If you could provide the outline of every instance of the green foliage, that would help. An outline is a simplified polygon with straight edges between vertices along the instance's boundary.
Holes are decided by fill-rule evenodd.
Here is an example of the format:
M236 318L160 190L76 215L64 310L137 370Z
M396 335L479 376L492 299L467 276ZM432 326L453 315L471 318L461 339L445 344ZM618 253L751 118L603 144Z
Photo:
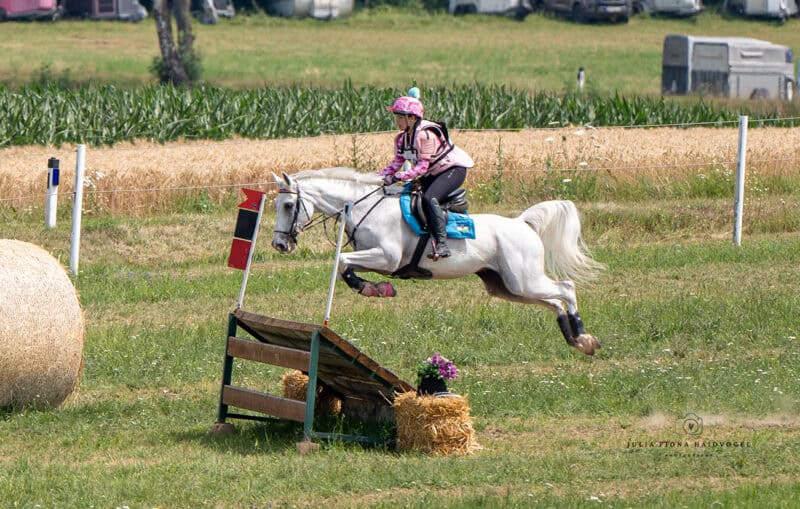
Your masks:
M202 58L200 52L194 49L188 50L183 49L179 51L179 57L191 83L195 83L199 81L202 74ZM161 54L153 57L149 70L158 80L162 84L167 84L171 83L170 74L170 70Z
M318 135L326 133L369 132L391 129L391 119L386 116L384 107L400 92L394 89L371 87L357 88L348 83L334 90L309 87L268 87L242 91L206 86L189 89L166 86L150 86L137 89L124 89L112 85L66 88L46 79L18 90L0 89L0 102L7 106L0 111L0 146L40 144L86 143L104 145L138 139L169 141L180 139L226 139L236 136L251 138L274 138ZM619 126L706 123L730 126L742 114L750 114L753 121L777 117L776 111L749 112L746 107L733 110L701 100L690 103L642 97L561 95L548 92L529 93L496 85L476 85L470 86L430 87L423 90L429 118L447 122L449 126L474 129L515 129L569 125ZM768 123L777 126L794 126L798 120L788 119Z

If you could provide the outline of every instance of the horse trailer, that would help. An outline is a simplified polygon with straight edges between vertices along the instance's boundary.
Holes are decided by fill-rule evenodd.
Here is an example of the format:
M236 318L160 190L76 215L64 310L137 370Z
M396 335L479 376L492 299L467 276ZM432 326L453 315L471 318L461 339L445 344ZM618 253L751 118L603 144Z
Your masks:
M283 17L309 17L317 19L332 19L349 16L352 12L354 7L354 0L268 0L267 5L267 11L271 14Z
M39 19L45 19L54 20L61 16L61 9L56 0L0 0L0 20L13 19L26 19L30 20Z
M219 17L233 18L235 14L235 9L232 0L192 0L190 6L193 15L203 24L217 24Z
M490 14L511 15L518 19L524 19L527 15L533 11L533 7L529 0L449 0L448 11L453 15L476 14Z
M137 22L147 18L148 14L146 9L136 0L64 0L64 10L66 15L77 17L82 17L94 19L116 19L134 22Z
M725 11L742 16L766 18L776 19L782 21L789 17L798 15L798 6L795 0L725 0L723 7Z
M795 81L793 51L787 47L756 39L737 37L702 37L686 35L670 34L664 38L662 62L662 95L699 93L732 98L760 98L792 100L794 93Z

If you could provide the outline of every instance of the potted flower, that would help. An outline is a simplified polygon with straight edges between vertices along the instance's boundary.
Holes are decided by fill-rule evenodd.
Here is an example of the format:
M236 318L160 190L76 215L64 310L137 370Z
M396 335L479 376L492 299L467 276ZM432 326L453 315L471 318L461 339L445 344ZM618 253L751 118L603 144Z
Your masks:
M435 353L419 365L417 369L418 381L417 395L433 395L437 393L449 393L445 382L455 379L458 373L456 366L449 360L437 353Z

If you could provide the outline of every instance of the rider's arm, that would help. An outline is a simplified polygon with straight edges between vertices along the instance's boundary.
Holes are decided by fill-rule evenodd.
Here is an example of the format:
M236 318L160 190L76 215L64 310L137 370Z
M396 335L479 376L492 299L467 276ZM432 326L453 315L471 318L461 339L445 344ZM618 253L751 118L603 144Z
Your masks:
M393 175L401 168L405 160L400 152L399 148L402 143L402 138L403 134L401 132L395 139L395 155L394 159L390 163L390 164L378 172L379 176Z
M401 155L397 155L390 164L378 172L379 176L394 175L401 168L404 161L404 159Z

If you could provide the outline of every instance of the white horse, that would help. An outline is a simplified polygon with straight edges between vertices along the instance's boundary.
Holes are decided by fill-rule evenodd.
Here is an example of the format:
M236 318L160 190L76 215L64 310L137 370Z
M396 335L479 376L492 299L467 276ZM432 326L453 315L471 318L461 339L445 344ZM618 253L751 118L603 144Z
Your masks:
M574 283L591 279L602 266L591 258L581 238L581 226L577 210L571 201L548 201L534 205L514 219L485 213L472 215L475 227L475 239L447 240L453 256L435 261L419 256L418 270L402 271L403 277L454 278L475 274L481 278L488 294L516 302L539 304L553 310L562 333L568 344L591 356L601 345L594 336L587 334L579 314ZM328 216L340 213L348 202L352 203L351 213L344 226L355 251L342 253L339 259L339 274L350 287L365 296L392 297L397 294L390 282L373 283L356 276L354 271L368 271L397 276L401 268L408 269L420 238L402 219L398 196L387 196L380 177L345 167L306 171L274 178L281 189L275 201L276 217L272 246L281 253L291 252L296 246L298 236L309 223L316 210ZM553 281L547 273L559 279Z

